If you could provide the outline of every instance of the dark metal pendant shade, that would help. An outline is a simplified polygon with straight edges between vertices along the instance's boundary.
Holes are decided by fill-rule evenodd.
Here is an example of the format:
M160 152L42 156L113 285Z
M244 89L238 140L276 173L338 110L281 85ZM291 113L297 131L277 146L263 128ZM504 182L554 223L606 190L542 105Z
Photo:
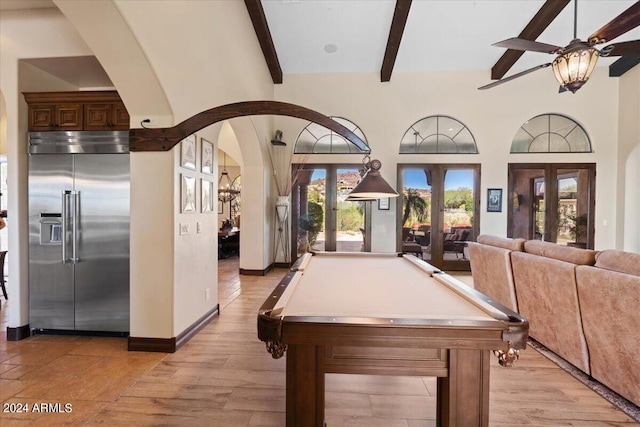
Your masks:
M373 201L377 200L376 198L362 197L357 197L349 195L348 195L345 200L345 201L362 202Z
M390 197L397 197L400 195L384 180L379 171L381 167L381 162L378 160L373 160L366 164L368 169L362 179L349 194L349 197L356 200L360 200L364 199L373 200Z

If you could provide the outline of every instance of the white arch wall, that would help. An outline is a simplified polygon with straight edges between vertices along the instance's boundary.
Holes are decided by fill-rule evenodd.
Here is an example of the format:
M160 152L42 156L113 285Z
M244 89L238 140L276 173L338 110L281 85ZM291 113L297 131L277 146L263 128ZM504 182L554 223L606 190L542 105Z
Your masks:
M148 1L143 2L113 1L119 12L128 25L159 81L171 107L176 124L200 112L226 103L256 99L273 99L272 83L243 2L182 2ZM176 284L165 297L173 299L173 328L156 328L152 319L160 319L160 312L147 313L146 323L131 336L167 338L177 335L217 304L217 236L215 223L208 223L217 216L196 215L206 226L204 237L196 232L198 220L188 215L176 214L167 219L174 234L162 244L173 244L175 257L171 271L166 272ZM251 182L251 187L244 185L243 203L246 214L248 206L257 206L261 219L263 213L264 179L248 180L256 166L264 163L260 156L261 150L253 128L242 122L238 125L232 124L240 145L245 166L243 182ZM266 245L254 243L254 251L242 259L241 268L263 270L268 265L264 263ZM160 160L174 165L172 207L165 212L179 211L179 168L177 149L173 149L172 160ZM220 124L197 132L198 137L203 136L217 146ZM135 175L139 186L153 186L156 178L152 170ZM134 170L141 166L150 153L137 153L132 156L132 181ZM152 283L144 287L146 295L142 295L131 305L138 308L145 305L145 297L152 292ZM187 236L178 235L180 223L190 223L191 233ZM264 239L269 227L255 231L256 235ZM147 266L141 276L146 279L154 274ZM170 203L160 198L156 201L161 209ZM139 232L135 237L147 246L151 246ZM144 259L131 265L140 268L148 264ZM161 124L161 118L152 117L152 125ZM204 300L207 287L211 296L210 300ZM140 96L131 87L133 97ZM122 97L126 102L128 87ZM253 186L260 190L252 193ZM118 82L113 81L120 92Z
M303 105L326 114L344 117L356 123L366 135L372 151L371 157L382 160L382 175L392 185L396 185L396 166L400 163L480 163L482 168L481 179L481 212L480 225L482 233L506 235L507 215L506 208L500 213L486 213L486 188L507 188L507 163L562 162L592 162L597 164L596 213L596 249L621 247L621 241L616 240L616 231L624 226L617 216L622 207L613 188L617 188L618 154L618 79L608 78L607 68L597 68L590 80L577 94L557 94L557 84L552 75L543 70L487 91L476 90L488 79L485 71L452 72L394 72L392 82L381 84L376 73L320 75L287 75L283 85L275 86L276 100ZM522 123L531 117L549 112L566 114L584 125L592 140L594 153L532 154L510 154L510 146L514 135ZM479 155L398 155L399 143L408 126L423 117L438 114L450 116L463 122L474 133ZM372 250L395 251L395 202L392 198L391 210L385 211L373 210ZM286 142L290 143L307 123L278 117L274 120L275 128L283 130ZM309 162L339 162L360 163L361 155L317 155L310 158Z

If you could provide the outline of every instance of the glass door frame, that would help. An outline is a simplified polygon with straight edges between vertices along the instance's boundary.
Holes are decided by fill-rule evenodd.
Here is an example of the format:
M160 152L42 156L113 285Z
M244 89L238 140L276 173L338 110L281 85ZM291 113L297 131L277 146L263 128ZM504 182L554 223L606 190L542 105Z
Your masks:
M474 215L472 227L473 233L473 241L477 237L480 229L480 200L481 196L480 189L481 165L477 163L398 163L397 168L397 190L402 198L404 182L403 172L407 169L421 169L431 172L431 234L431 264L439 268L451 271L470 271L470 264L468 259L452 261L444 260L444 197L445 171L456 169L472 169L474 173L473 193L474 197ZM396 248L397 252L402 252L402 230L403 224L401 224L403 204L401 198L396 204ZM434 238L434 230L438 230L438 238Z
M539 169L544 171L545 193L545 210L544 221L545 227L543 240L553 242L557 240L558 217L557 213L558 187L558 176L563 174L559 171L566 169L583 169L588 171L588 186L587 190L588 204L587 233L587 248L593 249L594 245L595 223L595 195L596 163L508 163L508 195L513 195L515 186L515 172L519 170ZM507 237L513 238L514 218L514 197L507 197Z
M324 217L325 239L325 250L330 251L335 251L337 243L337 194L335 190L337 187L337 173L339 169L362 169L362 163L356 164L341 163L337 164L317 163L311 163L305 165L300 171L305 171L317 169L324 169L326 174L325 189L325 212ZM291 231L291 258L293 263L298 258L297 247L298 225L298 214L300 211L300 182L296 182L292 189L291 198ZM364 216L364 252L371 252L371 226L372 202L363 202L365 207Z

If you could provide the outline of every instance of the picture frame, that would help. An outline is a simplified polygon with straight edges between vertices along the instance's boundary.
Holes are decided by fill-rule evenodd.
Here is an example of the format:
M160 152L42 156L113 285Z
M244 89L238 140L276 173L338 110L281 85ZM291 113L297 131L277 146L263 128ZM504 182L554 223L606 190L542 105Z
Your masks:
M195 170L196 168L196 135L192 134L181 141L181 167L188 169Z
M380 198L382 199L378 199L378 210L389 210L390 208L390 198Z
M224 203L219 201L218 204L218 214L221 215L224 213Z
M196 210L196 178L181 173L181 213L194 213Z
M214 201L212 196L213 192L213 184L210 180L201 179L201 213L213 213L213 203Z
M214 148L214 144L207 140L201 137L201 173L212 175L213 173L213 164L214 156L213 152Z
M489 188L487 191L487 212L502 212L502 188Z

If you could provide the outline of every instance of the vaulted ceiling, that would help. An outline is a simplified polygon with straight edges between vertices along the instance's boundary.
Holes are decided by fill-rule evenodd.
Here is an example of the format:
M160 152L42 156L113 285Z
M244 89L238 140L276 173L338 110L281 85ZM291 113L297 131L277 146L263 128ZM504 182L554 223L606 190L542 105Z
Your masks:
M487 81L552 61L553 57L545 53L510 51L490 45L514 36L561 46L566 46L573 37L574 27L574 2L567 0L456 0L245 0L276 84L282 81L282 75L300 73L381 72L381 81L389 80L393 71L450 70L487 70ZM637 2L633 0L582 0L578 2L577 25L577 37L583 40ZM614 40L617 42L640 39L640 28L635 28ZM601 58L597 66L608 66L620 58ZM638 57L627 59L626 69L638 63Z
M393 79L393 71L487 70L487 82L551 61L553 57L547 53L521 52L494 47L490 44L512 37L520 37L565 47L574 36L574 2L570 0L279 0L245 0L274 83L281 83L287 74L318 73L379 72L383 82ZM584 39L640 0L578 0L577 37ZM597 66L610 66L610 73L617 76L640 63L640 56L600 58ZM52 0L1 0L0 10L56 7ZM68 68L68 64L56 64L61 59L49 59L33 65L51 69ZM616 38L616 42L640 39L640 26Z

